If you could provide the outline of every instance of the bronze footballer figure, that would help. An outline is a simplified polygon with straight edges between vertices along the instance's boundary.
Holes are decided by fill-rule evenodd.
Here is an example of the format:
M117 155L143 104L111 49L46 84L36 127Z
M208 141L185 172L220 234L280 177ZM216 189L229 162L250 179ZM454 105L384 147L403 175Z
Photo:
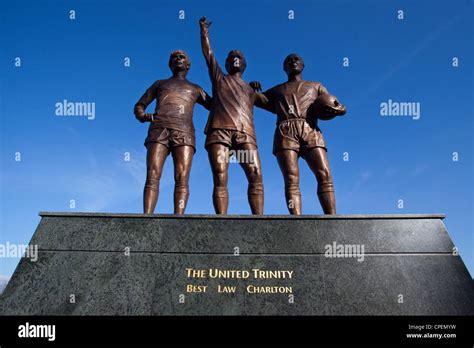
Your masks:
M267 98L257 98L256 106L263 108L277 115L277 125L274 137L273 152L277 159L284 179L286 203L290 214L300 215L302 211L301 204L301 195L299 187L299 174L298 157L303 157L316 177L318 184L317 194L324 214L336 214L336 202L333 182L328 160L325 142L321 131L318 126L318 119L329 120L335 117L346 113L346 109L334 96L330 95L326 89L321 83L303 80L302 73L305 65L303 60L298 54L290 54L284 59L283 68L288 77L287 82L277 85L262 94ZM250 82L255 91L260 91L262 86L257 82Z
M239 50L233 50L228 53L225 65L228 74L224 74L217 61L211 48L209 37L209 24L204 16L200 21L201 41L202 51L207 64L212 85L213 101L205 131L206 137L205 145L213 174L214 187L213 192L213 202L216 214L227 214L228 204L228 191L227 187L229 162L225 154L232 150L247 151L250 155L251 161L243 161L239 162L245 173L248 181L248 199L252 214L263 214L264 200L264 193L260 160L257 146L253 115L253 106L257 99L266 98L261 94L255 92L252 87L243 80L242 75L247 67L244 55Z
M171 53L169 60L169 66L173 75L167 79L157 81L150 86L136 104L134 110L135 117L141 122L150 122L148 133L145 143L147 150L147 174L143 199L143 209L145 214L152 214L155 209L159 192L159 183L166 158L171 153L173 158L175 186L174 191L174 214L184 214L189 196L189 176L195 149L195 133L193 121L193 110L196 102L202 105L209 111L212 101L208 94L199 86L190 82L186 78L191 63L186 53L180 49ZM145 113L146 107L156 99L155 113Z

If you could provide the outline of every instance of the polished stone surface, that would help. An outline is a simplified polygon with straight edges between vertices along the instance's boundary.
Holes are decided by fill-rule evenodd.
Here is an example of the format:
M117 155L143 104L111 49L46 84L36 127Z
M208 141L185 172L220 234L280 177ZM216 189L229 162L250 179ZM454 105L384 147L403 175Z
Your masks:
M364 244L366 252L452 252L453 245L440 218L430 216L414 218L410 215L383 215L369 216L361 215L317 216L313 217L265 216L254 218L247 216L186 215L180 216L167 215L162 218L158 215L150 217L137 214L114 214L109 216L102 214L72 214L54 216L44 215L31 242L39 245L41 250L79 250L122 251L127 246L133 251L191 253L233 253L234 247L239 247L241 253L324 253L325 245L333 243Z
M473 282L459 256L452 256L453 245L442 222L443 215L355 215L290 217L286 216L243 216L187 215L145 216L138 214L94 214L42 213L42 219L31 241L40 247L38 262L22 259L0 300L0 314L144 315L434 315L453 315L474 314ZM195 269L248 270L256 269L293 271L292 279L188 279L186 270L189 266ZM326 246L334 244L364 246L364 256L330 258L325 255ZM291 287L291 293L251 294L247 292L247 285ZM207 286L206 293L190 293L186 291L188 285ZM218 286L235 286L235 293L217 293Z

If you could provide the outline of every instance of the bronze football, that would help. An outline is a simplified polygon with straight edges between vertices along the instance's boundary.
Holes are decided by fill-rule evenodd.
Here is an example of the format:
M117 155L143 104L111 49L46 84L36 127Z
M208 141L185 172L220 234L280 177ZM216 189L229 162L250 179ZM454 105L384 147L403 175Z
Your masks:
M312 104L310 112L312 116L318 119L325 120L330 120L337 116L344 115L346 112L345 106L341 104L336 97L328 93L326 93L317 97L313 104Z

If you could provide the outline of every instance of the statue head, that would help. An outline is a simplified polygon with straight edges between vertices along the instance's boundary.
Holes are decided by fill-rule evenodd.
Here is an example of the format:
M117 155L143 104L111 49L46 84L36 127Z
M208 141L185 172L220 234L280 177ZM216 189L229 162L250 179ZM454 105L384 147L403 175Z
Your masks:
M173 73L174 74L180 71L184 71L186 72L190 69L191 63L189 58L187 54L182 50L175 50L170 54L169 61L169 67Z
M297 54L293 53L288 55L285 59L283 63L283 68L287 75L297 75L301 73L304 69L305 66L303 58Z
M242 52L238 50L233 50L228 53L225 64L226 69L229 74L234 74L238 72L242 74L244 73L246 66L246 61L244 56Z

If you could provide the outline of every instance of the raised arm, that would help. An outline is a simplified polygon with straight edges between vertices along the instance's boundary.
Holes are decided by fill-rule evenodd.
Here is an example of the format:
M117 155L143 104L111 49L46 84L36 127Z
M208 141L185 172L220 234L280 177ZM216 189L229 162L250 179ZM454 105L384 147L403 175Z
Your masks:
M201 45L202 51L206 61L209 71L210 76L213 81L223 74L221 69L218 64L213 53L210 42L209 35L209 28L212 22L207 22L206 17L202 17L199 22L200 26L201 40Z
M134 110L135 117L142 123L146 122L153 121L154 114L150 113L145 113L147 106L155 99L156 95L156 89L159 82L160 81L156 81L153 85L148 88L143 95L135 105Z
M209 68L211 58L213 54L210 43L209 34L209 26L212 24L209 22L207 22L206 17L202 17L199 22L200 26L201 42L201 46L204 57Z

